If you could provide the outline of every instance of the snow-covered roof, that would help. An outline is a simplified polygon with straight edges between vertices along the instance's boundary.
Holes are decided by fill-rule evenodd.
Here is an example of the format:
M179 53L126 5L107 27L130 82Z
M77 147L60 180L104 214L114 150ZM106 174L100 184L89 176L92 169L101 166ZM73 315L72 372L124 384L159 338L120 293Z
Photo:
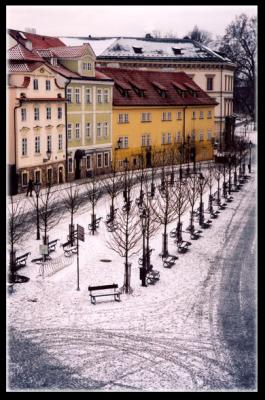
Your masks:
M79 38L67 37L60 37L60 40L64 42L67 46L79 46L83 44L84 43L89 43L93 50L96 55L97 56L101 54L103 52L111 45L116 41L116 38L97 40L92 40Z

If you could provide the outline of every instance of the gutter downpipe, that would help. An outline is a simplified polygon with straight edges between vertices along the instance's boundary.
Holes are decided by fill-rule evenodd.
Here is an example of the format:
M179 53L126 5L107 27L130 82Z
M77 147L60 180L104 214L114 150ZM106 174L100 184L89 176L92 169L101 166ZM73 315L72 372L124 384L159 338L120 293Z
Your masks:
M16 128L17 130L16 123L16 110L22 106L22 101L23 100L19 99L19 105L14 107L14 141L15 159L15 172L17 176L17 135ZM16 193L18 193L18 183L16 179Z
M66 98L65 107L65 130L66 134L65 138L66 158L65 175L65 179L67 183L68 181L68 145L67 128L68 124L67 117L67 104L68 106L67 99L67 88L70 83L72 79L70 78L69 82L65 85L65 100Z

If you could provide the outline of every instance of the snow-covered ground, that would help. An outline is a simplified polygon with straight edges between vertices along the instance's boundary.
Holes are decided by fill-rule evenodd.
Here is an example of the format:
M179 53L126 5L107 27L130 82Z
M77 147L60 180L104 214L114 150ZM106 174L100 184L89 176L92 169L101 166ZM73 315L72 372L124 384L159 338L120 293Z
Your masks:
M238 236L243 229L248 215L247 211L256 189L256 166L253 162L251 179L245 184L240 192L233 194L234 199L212 224L211 228L204 230L201 239L193 241L187 254L179 254L179 258L171 269L164 269L160 255L162 244L161 230L151 241L151 246L154 250L151 259L154 268L160 271L160 282L143 288L139 276L138 259L141 255L141 247L138 254L130 259L132 266L131 284L133 291L132 295L122 294L120 304L108 298L100 298L95 306L91 304L87 287L115 283L122 287L124 278L124 260L105 246L109 234L102 219L97 235L93 236L88 232L87 226L90 221L90 210L83 207L74 222L85 227L85 242L80 242L80 291L77 291L77 274L76 255L73 263L49 277L41 277L38 265L30 263L19 272L31 278L29 282L15 285L14 293L8 295L8 321L11 358L9 362L9 390L30 389L56 390L145 391L181 391L212 390L237 390L231 358L222 341L217 318L215 295L218 291L220 274L216 260L218 254L222 259L226 241L226 233L230 226L238 226ZM59 238L61 243L66 241L70 217L66 214L58 226L50 232L50 240ZM30 260L39 256L38 245L33 231L31 240L21 246L21 252L31 251ZM109 211L109 200L105 195L96 206L96 214L104 219ZM169 253L178 254L173 240L169 239ZM58 245L53 257L64 257L62 248ZM188 211L182 219L184 228L188 226ZM256 133L249 133L252 143L256 143ZM175 227L177 223L170 223L169 231ZM184 240L190 240L189 235L184 233ZM233 249L226 248L227 255ZM208 194L204 195L206 206ZM108 258L111 262L101 262Z

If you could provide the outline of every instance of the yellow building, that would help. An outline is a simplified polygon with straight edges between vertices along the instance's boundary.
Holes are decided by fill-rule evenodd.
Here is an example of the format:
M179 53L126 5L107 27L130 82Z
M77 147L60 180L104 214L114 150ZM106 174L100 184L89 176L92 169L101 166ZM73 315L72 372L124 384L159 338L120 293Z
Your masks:
M123 160L127 158L131 166L137 167L143 154L145 158L145 165L150 167L155 154L161 152L170 155L175 148L175 157L184 161L191 160L195 151L196 161L213 159L213 144L215 131L214 126L214 111L217 103L209 96L184 73L119 69L115 68L98 68L99 71L112 78L115 83L113 93L113 159L118 166L122 167Z

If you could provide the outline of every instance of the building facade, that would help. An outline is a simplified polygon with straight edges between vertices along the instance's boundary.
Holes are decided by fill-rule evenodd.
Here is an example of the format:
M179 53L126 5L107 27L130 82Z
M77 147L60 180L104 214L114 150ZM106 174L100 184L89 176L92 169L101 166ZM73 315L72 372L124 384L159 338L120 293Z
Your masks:
M65 107L64 88L59 85L54 72L39 56L30 53L19 44L9 49L8 54L9 61L8 72L8 91L7 95L8 101L8 155L9 173L13 193L26 190L29 179L40 182L45 185L49 183L53 184L65 182L66 156L65 117Z
M121 167L126 158L132 166L138 167L144 155L145 166L150 166L150 161L155 153L167 152L174 148L177 150L177 159L181 151L185 151L185 156L182 161L192 160L191 154L195 153L197 161L213 159L213 143L215 136L215 129L214 114L217 103L209 96L184 73L153 71L136 71L127 69L107 68L98 68L99 71L112 78L115 82L113 94L113 160L116 166Z
M225 117L233 115L233 95L234 75L235 65L226 56L190 39L153 38L149 35L145 38L122 37L116 38L80 38L81 42L87 41L95 51L97 56L97 66L102 67L110 67L149 70L157 70L183 72L187 73L207 94L215 100L218 104L215 110L215 132L217 140L222 141L224 137ZM78 43L78 38L60 38L65 44Z

